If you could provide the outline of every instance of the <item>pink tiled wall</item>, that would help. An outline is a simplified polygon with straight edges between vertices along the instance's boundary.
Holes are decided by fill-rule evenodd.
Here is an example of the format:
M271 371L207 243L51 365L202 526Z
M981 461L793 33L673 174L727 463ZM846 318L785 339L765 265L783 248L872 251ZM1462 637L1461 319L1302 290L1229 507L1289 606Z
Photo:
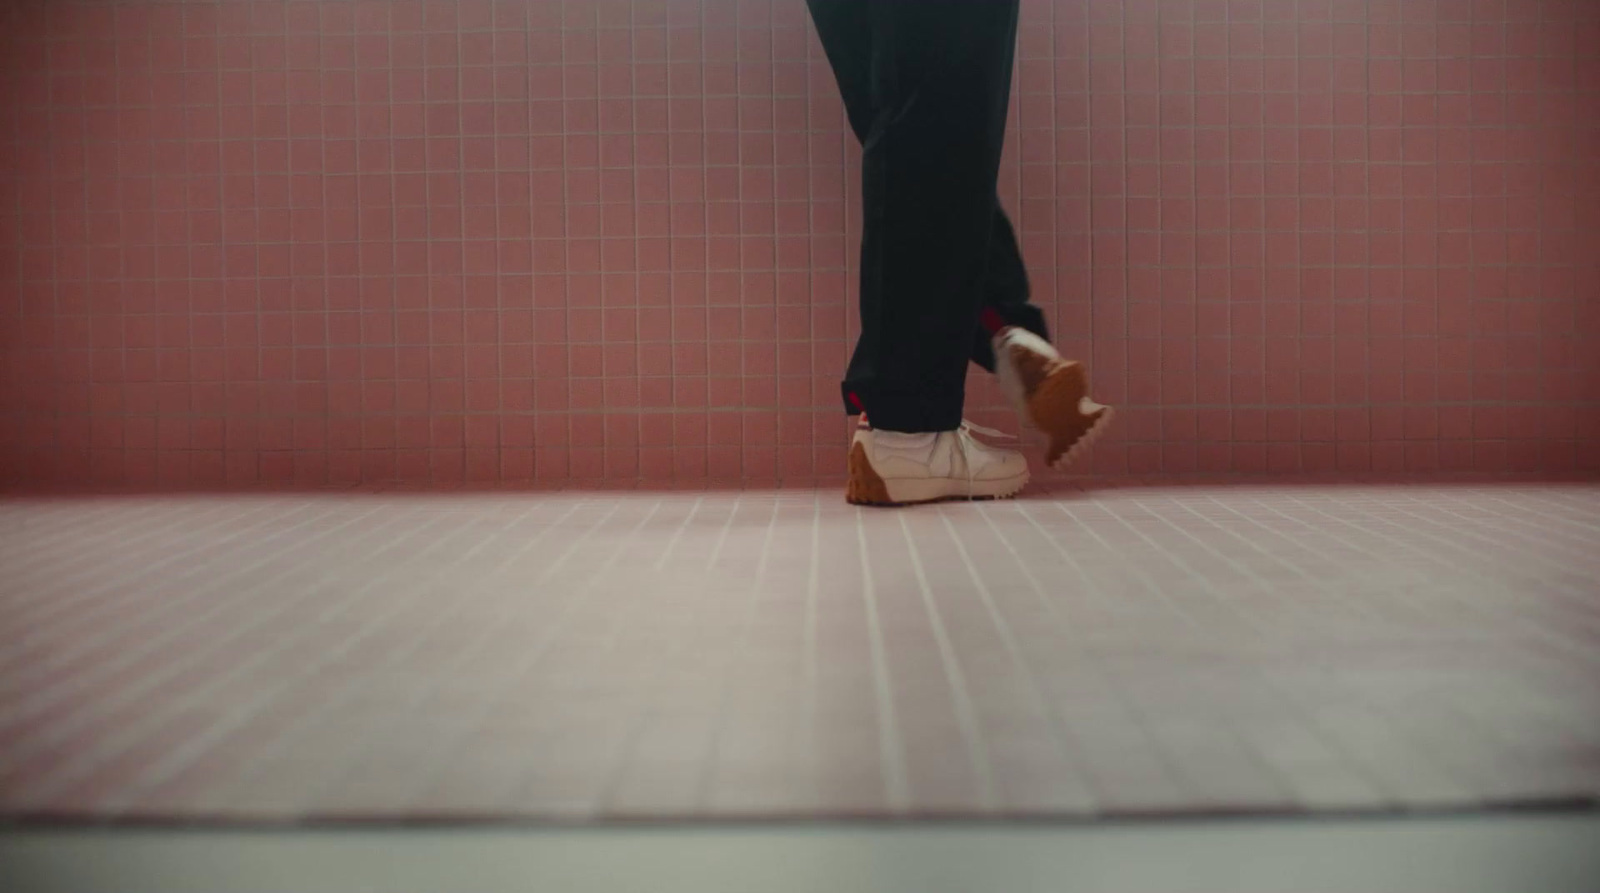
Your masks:
M802 482L839 473L845 434L835 388L853 333L855 151L801 0L223 0L216 2L17 0L0 5L0 329L4 352L0 449L6 482L160 485L775 480ZM1101 398L1125 410L1090 470L1107 473L1568 470L1600 467L1600 8L1592 0L1034 0L1025 4L1003 196L1017 219L1037 290L1068 352L1091 360ZM971 404L980 421L1007 423L992 385L975 373Z

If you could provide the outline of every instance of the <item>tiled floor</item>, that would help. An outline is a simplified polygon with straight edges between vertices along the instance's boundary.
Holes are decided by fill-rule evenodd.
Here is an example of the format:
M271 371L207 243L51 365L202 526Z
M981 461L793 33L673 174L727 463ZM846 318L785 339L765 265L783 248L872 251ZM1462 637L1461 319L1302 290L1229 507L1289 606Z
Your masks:
M1053 492L1020 501L899 511L855 511L834 490L706 494L290 495L23 500L0 502L0 812L14 816L277 819L444 816L546 819L883 815L997 815L1440 808L1531 802L1600 804L1600 485L1184 487Z

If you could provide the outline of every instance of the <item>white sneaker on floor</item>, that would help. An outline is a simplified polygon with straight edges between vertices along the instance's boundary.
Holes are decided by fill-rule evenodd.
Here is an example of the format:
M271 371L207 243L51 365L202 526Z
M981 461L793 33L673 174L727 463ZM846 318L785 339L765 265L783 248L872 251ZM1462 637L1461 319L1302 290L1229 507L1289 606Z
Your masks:
M864 417L854 437L849 456L846 501L859 505L904 505L954 499L993 499L1014 496L1029 480L1026 458L1018 451L993 447L978 440L973 434L1004 437L1002 433L965 423L956 430L919 434L879 431L867 426Z
M1045 460L1050 468L1062 470L1082 456L1105 429L1112 416L1112 409L1089 399L1086 371L1081 363L1063 360L1053 346L1035 334L1019 327L1005 327L995 334L992 343L996 359L996 373L1002 388L1025 418L1050 438Z

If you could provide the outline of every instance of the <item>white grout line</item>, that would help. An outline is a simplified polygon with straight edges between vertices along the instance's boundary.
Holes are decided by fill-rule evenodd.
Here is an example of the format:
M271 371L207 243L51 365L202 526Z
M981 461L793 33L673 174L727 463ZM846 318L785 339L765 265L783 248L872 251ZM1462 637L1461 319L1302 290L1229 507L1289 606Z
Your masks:
M1071 735L1066 719L1054 708L1029 663L1009 622L999 609L993 594L973 559L963 537L952 522L948 513L942 513L944 524L1002 644L1023 682L1034 710L1044 720L1057 754L1076 767L1081 761L1069 743ZM1003 545L1017 567L1029 581L1030 587L1041 603L1050 606L1054 603L1045 594L1044 586L1023 560L1007 537L997 528L986 507L978 510L996 540ZM1085 786L1086 802L1082 805L1085 811L1093 811L1095 796ZM1059 613L1052 611L1051 615L1064 629Z
M904 755L892 693L890 673L879 615L876 590L865 529L865 513L857 509L854 517L862 579L862 591L872 655L873 681L877 707L879 755L879 764L882 771L889 812L903 815L911 805L911 793L903 759Z
M945 677L950 689L952 705L968 754L977 785L978 808L982 811L993 811L997 805L994 779L986 745L961 665L932 591L916 540L913 536L906 511L899 514L900 528L905 539L925 614L938 649Z

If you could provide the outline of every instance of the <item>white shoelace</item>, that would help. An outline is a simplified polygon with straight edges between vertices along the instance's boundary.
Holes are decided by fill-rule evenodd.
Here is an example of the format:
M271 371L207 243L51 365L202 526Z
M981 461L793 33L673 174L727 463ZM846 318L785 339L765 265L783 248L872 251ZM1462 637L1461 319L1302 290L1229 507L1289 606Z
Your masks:
M971 454L972 449L984 446L981 442L976 440L973 435L978 434L1004 440L1015 440L1014 436L997 430L988 428L963 420L957 431L957 442L968 477L968 485L967 496L971 496L975 488L975 474Z

